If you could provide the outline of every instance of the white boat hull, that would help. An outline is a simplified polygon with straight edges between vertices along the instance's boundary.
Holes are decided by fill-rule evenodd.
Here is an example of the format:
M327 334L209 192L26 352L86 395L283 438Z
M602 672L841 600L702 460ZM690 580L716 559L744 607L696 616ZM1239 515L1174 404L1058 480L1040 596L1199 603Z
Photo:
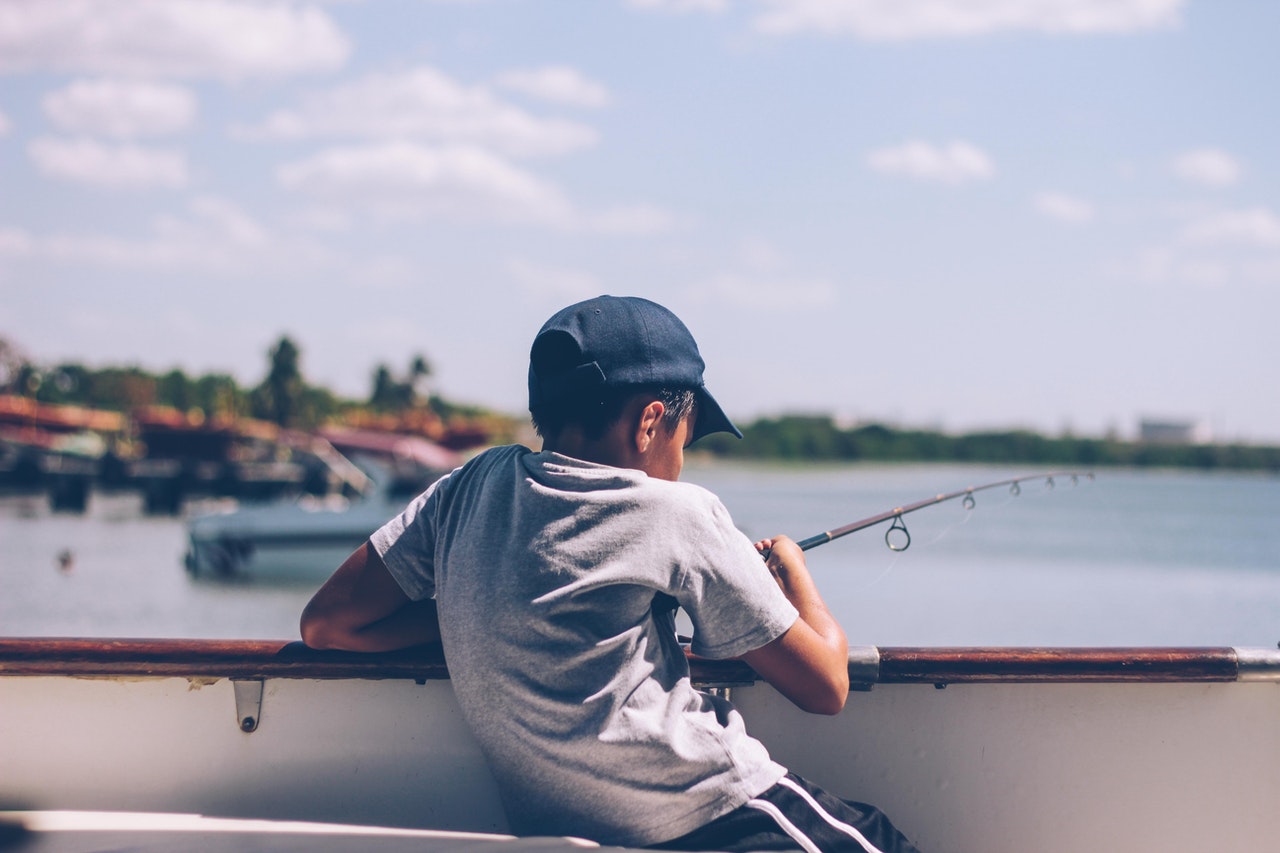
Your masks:
M240 730L235 714L235 696L230 679L204 685L201 680L48 678L0 679L0 705L6 737L0 751L0 804L43 810L143 811L492 832L508 830L489 771L457 708L449 682L272 679L265 684L260 725L251 735Z
M241 508L232 513L212 514L196 517L188 525L188 549L185 559L186 568L192 575L228 579L256 579L274 581L315 583L326 578L380 526L403 509L403 504L372 498L348 504L342 500L285 502Z
M1269 684L964 684L938 691L927 685L890 685L852 699L847 710L834 720L798 720L778 707L778 694L752 688L738 699L751 731L766 742L778 761L847 797L875 803L925 851L1075 853L1082 851L1242 851L1263 849L1280 837L1280 769L1280 690Z
M830 719L803 714L765 684L734 684L731 697L752 731L787 767L845 797L877 804L925 851L964 853L1078 853L1082 850L1177 851L1266 850L1280 834L1280 690L1275 682L1216 681L1101 683L1091 680L1042 682L1024 670L1015 683L886 683L852 694L844 712ZM419 682L391 671L351 677L352 667L335 666L332 677L316 677L314 666L281 675L292 663L266 668L259 705L244 688L238 705L232 674L254 688L253 667L235 666L217 678L218 667L197 661L184 678L180 662L145 669L83 664L64 674L38 674L42 667L1 665L0 698L0 807L165 812L502 833L508 831L492 778L459 713L449 683L432 670ZM1262 678L1275 678L1275 661L1267 662ZM253 716L254 731L242 731L243 716Z

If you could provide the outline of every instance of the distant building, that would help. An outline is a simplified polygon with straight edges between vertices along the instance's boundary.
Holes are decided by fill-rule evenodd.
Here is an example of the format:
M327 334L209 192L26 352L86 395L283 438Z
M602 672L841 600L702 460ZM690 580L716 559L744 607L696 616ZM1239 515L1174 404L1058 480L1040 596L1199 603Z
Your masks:
M1203 422L1144 418L1139 423L1139 440L1146 443L1169 444L1207 444L1212 442L1212 432L1208 424Z

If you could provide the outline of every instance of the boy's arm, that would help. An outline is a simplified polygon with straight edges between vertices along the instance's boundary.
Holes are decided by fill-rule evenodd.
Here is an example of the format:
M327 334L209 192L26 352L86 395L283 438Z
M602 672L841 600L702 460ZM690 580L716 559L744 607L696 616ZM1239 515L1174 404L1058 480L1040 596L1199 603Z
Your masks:
M766 645L743 655L742 659L766 680L799 707L813 713L836 714L843 708L848 692L848 647L844 631L828 610L809 573L801 549L786 536L756 542L757 549L769 552L767 565L783 592L799 612L799 618L784 634Z
M398 649L438 640L440 635L435 600L412 601L402 590L370 543L366 543L351 554L317 592L303 610L300 626L303 641L312 648L372 652Z

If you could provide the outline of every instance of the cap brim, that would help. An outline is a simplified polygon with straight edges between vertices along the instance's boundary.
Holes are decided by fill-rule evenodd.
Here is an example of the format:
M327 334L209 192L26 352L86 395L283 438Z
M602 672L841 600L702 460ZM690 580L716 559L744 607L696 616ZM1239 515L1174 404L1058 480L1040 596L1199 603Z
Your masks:
M696 393L697 408L693 436L690 443L695 442L705 436L717 432L727 432L740 439L743 437L741 432L730 420L718 403L704 387L699 387Z

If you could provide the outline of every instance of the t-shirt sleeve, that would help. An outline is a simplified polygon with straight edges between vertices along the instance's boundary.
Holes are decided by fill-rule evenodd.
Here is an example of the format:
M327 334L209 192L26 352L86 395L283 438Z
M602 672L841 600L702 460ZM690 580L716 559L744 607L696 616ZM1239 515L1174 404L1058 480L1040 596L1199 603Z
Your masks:
M677 598L693 623L694 633L691 649L695 654L710 658L736 657L763 646L785 633L798 618L798 611L786 598L751 542L734 526L727 510L720 501L708 493L710 505L702 513L702 531L691 539L694 553L688 562Z
M397 583L409 598L415 601L435 597L435 571L436 513L442 488L448 476L437 481L408 505L401 514L391 519L371 535L370 542Z

